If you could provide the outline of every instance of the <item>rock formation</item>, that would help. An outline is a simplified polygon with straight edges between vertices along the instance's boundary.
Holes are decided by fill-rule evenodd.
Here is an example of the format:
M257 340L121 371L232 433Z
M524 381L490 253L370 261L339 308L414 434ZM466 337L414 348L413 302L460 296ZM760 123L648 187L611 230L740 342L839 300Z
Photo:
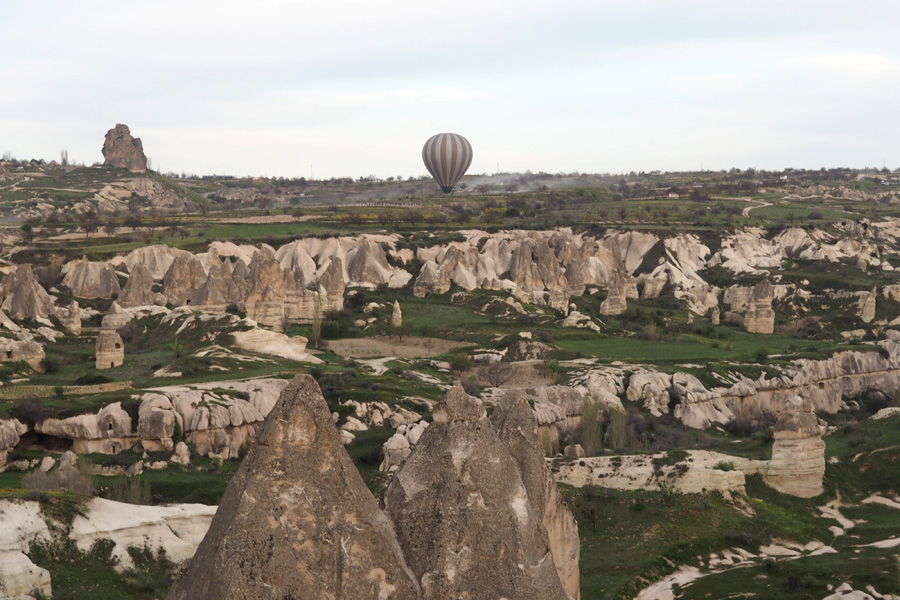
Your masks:
M860 298L858 304L860 320L865 323L871 323L875 317L877 294L877 288L873 288L870 292L863 294Z
M133 172L147 172L147 161L140 138L133 138L127 125L117 124L114 128L109 130L106 134L102 152L104 159L104 165L127 169Z
M18 266L15 272L11 273L5 277L0 285L3 301L1 307L11 318L18 320L29 318L50 325L49 316L54 311L54 298L47 293L37 280L30 265L24 264Z
M74 296L82 298L110 298L121 293L121 289L113 266L106 262L91 262L84 256L82 259L73 261L65 265L62 270L64 277L62 285L68 288Z
M123 327L132 321L134 317L133 314L125 310L115 301L113 301L107 313L101 320L101 329L108 330L117 330Z
M788 409L779 418L774 429L774 441L771 460L764 476L765 483L782 492L805 498L817 496L823 492L823 479L825 471L825 443L822 438L826 428L815 415L812 403L796 396L789 401Z
M96 368L100 370L110 368L114 368L122 365L124 361L124 343L121 337L115 330L109 329L102 329L99 333L97 339L95 352L96 360Z
M176 308L188 304L198 289L202 286L206 279L206 272L198 259L190 254L179 254L174 260L162 280L161 291L167 302Z
M543 520L544 512L533 505L518 463L491 424L480 401L465 394L460 386L454 386L433 411L434 421L423 433L416 448L392 480L385 495L385 509L396 525L398 538L412 570L421 584L423 600L451 598L536 598L565 600L567 596L560 581Z
M0 470L4 467L6 463L8 451L16 446L20 440L20 436L26 432L27 428L22 423L15 419L2 419L0 422Z
M46 356L43 348L40 344L33 340L27 332L23 332L22 336L24 339L17 340L6 338L0 338L0 362L16 362L23 361L27 363L34 369L39 371L43 371L43 367L42 362Z
M622 314L627 310L626 297L625 280L622 275L617 274L610 283L607 297L601 304L600 313L604 315L617 315Z
M80 335L82 328L81 310L77 301L73 300L67 308L62 308L57 311L57 317L65 330L72 335Z
M580 545L577 522L559 493L556 484L543 456L544 451L538 432L534 411L529 407L527 394L520 390L514 390L504 395L499 405L491 415L491 421L498 433L501 440L506 444L513 459L517 462L530 504L542 521L547 533L554 564L564 591L574 600L580 599L579 567Z
M746 313L744 317L744 326L747 331L753 333L772 334L774 331L774 324L775 314L772 308L772 303L774 299L774 288L768 280L762 280L754 286L749 301L749 305Z
M64 419L46 419L35 425L36 431L46 435L73 440L72 450L77 453L92 453L115 454L132 447L137 440L129 414L122 409L120 401L103 407L97 414L84 414Z
M334 257L330 261L319 279L319 286L321 303L320 310L324 313L335 311L340 311L344 309L343 298L346 285L343 276L342 260L338 257Z
M258 443L247 455L228 487L208 532L186 570L182 572L167 596L170 600L193 599L246 598L280 600L291 598L329 598L402 600L419 598L419 588L405 561L391 524L362 480L340 442L322 393L312 378L303 374L290 383L258 436Z
M147 267L142 264L137 264L131 272L128 280L124 289L118 297L117 302L124 308L150 305L155 304L165 304L166 300L161 294L153 292L153 277L151 272Z
M399 328L403 326L403 321L401 309L399 303L399 301L395 300L391 319L391 326L395 328Z

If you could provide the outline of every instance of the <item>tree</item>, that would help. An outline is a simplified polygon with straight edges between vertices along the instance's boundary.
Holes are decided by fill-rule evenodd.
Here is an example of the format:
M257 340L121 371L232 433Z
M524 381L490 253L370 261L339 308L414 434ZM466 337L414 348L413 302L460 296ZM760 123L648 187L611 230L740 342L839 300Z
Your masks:
M31 243L30 242L35 238L35 233L33 227L30 223L25 223L20 227L24 241Z
M141 225L141 219L136 215L128 215L124 220L124 225L130 228L134 231Z
M499 387L511 380L515 376L515 371L511 363L500 361L494 361L480 368L479 377L488 382L493 387Z
M464 372L470 371L474 366L474 361L468 353L459 353L453 357L449 364L452 372L456 374L457 378L461 378Z
M106 234L111 237L114 236L118 228L118 223L114 220L110 219L104 226L103 229Z
M93 233L97 231L100 226L100 220L97 214L91 211L83 214L80 218L80 227L85 233L87 238Z

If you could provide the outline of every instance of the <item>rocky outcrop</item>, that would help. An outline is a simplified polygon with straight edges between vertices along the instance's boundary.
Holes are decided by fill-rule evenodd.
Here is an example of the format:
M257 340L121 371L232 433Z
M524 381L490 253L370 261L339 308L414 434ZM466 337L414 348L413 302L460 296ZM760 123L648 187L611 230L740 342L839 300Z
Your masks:
M749 301L749 305L746 313L744 317L744 326L747 331L753 333L772 334L774 331L774 324L775 314L772 308L772 303L774 299L774 288L768 280L762 280L754 286Z
M20 440L20 435L24 434L27 429L22 423L15 419L2 419L0 422L0 471L5 466L7 458L8 452L18 444Z
M861 296L858 303L859 313L860 320L865 323L870 323L875 319L877 295L877 288L873 288L869 293L866 293Z
M705 493L717 491L727 494L734 492L745 493L745 472L742 468L746 462L752 472L761 472L761 461L753 461L706 451L689 451L685 460L673 464L665 453L590 457L572 461L554 461L552 467L556 481L579 488L591 485L630 491L639 490L658 491L661 483L678 487L683 493ZM736 466L735 470L725 471L713 468L715 464L724 461L732 461ZM701 461L701 457L715 456Z
M102 329L98 335L95 348L96 368L101 370L121 366L124 361L124 343L121 337L115 330L109 329Z
M140 138L133 138L128 127L123 124L117 124L114 128L109 130L106 134L102 152L104 159L104 165L127 169L133 172L147 172L147 161Z
M826 428L813 412L813 404L796 396L789 401L787 409L779 418L774 429L774 441L771 460L763 479L766 483L781 492L804 498L817 496L823 492L823 479L825 472L825 443L822 438Z
M206 273L203 266L197 258L189 254L182 254L177 256L163 278L161 288L161 292L168 303L175 307L180 307L188 304L198 289L202 286L206 279Z
M321 364L321 360L307 353L306 350L308 339L300 335L290 336L278 332L256 328L245 331L236 331L232 333L235 348L282 358L290 360Z
M622 314L627 310L626 289L625 279L621 274L616 274L610 283L607 297L601 304L600 309L600 313L604 315L618 315Z
M49 526L39 502L8 499L0 500L0 520L3 524L4 535L0 537L0 596L12 600L31 600L35 591L49 598L53 592L50 572L33 564L26 554L33 541L70 540L82 551L88 551L95 541L102 538L112 540L114 544L112 554L117 560L116 569L123 570L134 566L128 550L128 546L147 547L155 555L158 550L163 550L167 558L177 564L193 555L212 519L216 507L196 504L165 506L141 506L94 498L83 503L69 531ZM57 591L65 592L65 584L57 585Z
M320 310L324 313L335 311L342 311L344 307L343 299L346 286L343 276L342 260L338 257L334 257L329 261L327 266L319 279L319 289L321 301Z
M151 245L149 246L143 246L134 250L122 259L119 259L127 268L129 272L133 271L139 264L148 269L154 281L158 281L162 280L177 257L185 255L190 256L190 252L164 245Z
M132 313L125 310L115 301L113 301L107 313L101 321L101 329L117 330L123 327L132 321L135 317Z
M76 336L81 334L82 327L81 310L77 301L73 300L68 307L57 310L57 316L62 326L68 333Z
M6 276L0 285L3 301L1 307L12 319L19 320L29 318L50 326L49 316L54 312L54 298L47 293L37 280L30 265L24 264L18 266L14 272Z
M257 379L245 382L237 381L162 387L142 393L137 433L143 449L151 451L172 451L174 447L174 436L177 427L201 456L216 455L227 459L238 457L243 447L254 438L257 429L271 410L287 382L279 379Z
M25 362L34 369L38 371L43 371L43 361L45 358L45 353L44 349L40 344L33 340L27 332L23 332L22 339L18 339L0 338L0 362Z
M347 253L347 275L351 284L366 284L374 286L388 283L394 271L387 262L385 253L381 245L367 238L362 238L356 247Z
M504 395L499 405L491 415L491 421L519 468L529 502L546 528L554 565L564 590L569 597L576 600L580 597L580 580L579 567L580 545L577 522L559 492L554 479L543 457L544 451L539 435L535 413L529 406L527 394L520 390L513 390Z
M106 262L91 262L85 257L66 264L62 270L64 277L62 285L68 288L74 296L81 298L103 298L108 299L122 292L113 266Z
M395 328L399 328L403 326L403 321L402 312L399 303L396 299L393 306L391 321L391 326Z
M182 572L167 596L171 600L188 599L197 600L229 597L280 600L287 598L379 598L398 600L419 598L418 584L408 568L391 524L362 480L340 442L322 393L312 378L304 374L294 379L283 393L273 413L260 432L258 443L248 454L234 478L230 482L208 532L186 570Z
M137 264L131 272L128 280L124 289L117 299L117 302L123 307L133 307L160 304L165 304L166 300L162 294L156 293L152 290L154 282L152 274L149 268L141 264Z
M460 386L455 386L433 410L435 420L423 433L416 448L392 480L385 495L385 508L397 527L397 536L414 574L421 584L423 599L478 597L538 598L563 600L568 597L560 582L543 519L543 512L532 504L518 464L488 419L480 401L465 394Z
M35 430L43 434L73 440L72 451L76 453L92 453L115 454L134 446L138 438L132 429L132 420L128 413L123 410L119 401L103 408L96 414L85 414L63 419L46 419L35 425Z

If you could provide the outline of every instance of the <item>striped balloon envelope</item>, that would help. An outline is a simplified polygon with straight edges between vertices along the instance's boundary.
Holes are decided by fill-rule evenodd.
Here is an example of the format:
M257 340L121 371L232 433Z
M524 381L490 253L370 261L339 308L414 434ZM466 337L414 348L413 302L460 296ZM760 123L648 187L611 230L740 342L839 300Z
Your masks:
M471 144L463 136L452 133L439 133L428 139L423 147L422 155L425 166L440 186L444 193L449 194L453 188L469 167L472 161L473 155Z

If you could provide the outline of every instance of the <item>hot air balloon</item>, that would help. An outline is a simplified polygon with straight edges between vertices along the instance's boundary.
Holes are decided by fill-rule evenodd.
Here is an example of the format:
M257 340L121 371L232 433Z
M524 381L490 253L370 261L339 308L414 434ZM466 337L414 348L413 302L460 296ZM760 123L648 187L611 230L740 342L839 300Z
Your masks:
M452 191L454 186L465 173L471 163L473 155L471 144L463 136L453 133L439 133L428 139L423 147L422 155L425 166L440 186L444 193L448 194Z

